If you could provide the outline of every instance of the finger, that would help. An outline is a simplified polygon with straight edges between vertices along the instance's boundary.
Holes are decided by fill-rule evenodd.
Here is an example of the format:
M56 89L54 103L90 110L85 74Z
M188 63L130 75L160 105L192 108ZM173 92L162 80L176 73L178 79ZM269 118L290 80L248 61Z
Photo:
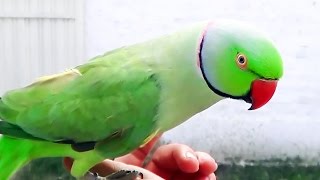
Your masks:
M197 174L198 175L194 177L193 180L216 180L216 177L214 173L210 174L205 176Z
M63 163L65 167L68 171L71 171L71 168L73 163L73 159L69 157L65 157L63 160Z
M137 166L142 166L142 164L145 158L153 147L157 142L160 138L162 134L159 134L152 139L152 140L142 147L136 150L131 153L121 157L114 159L117 161L121 162L126 163Z
M204 175L208 175L216 171L218 167L218 166L214 159L208 154L204 152L195 152L196 155L198 159L199 163L199 172Z
M210 173L209 180L216 180L217 179L214 173L212 173L211 175Z
M195 178L194 180L216 180L217 179L214 173L212 173L206 176L201 175Z
M104 160L104 161L96 165L92 168L90 170L91 172L95 172L102 176L106 176L110 174L119 170L120 170L121 166L121 164L120 164L111 163L114 161L110 160Z
M191 148L185 145L179 144L168 144L170 145L165 145L159 148L155 153L153 157L153 161L156 165L156 166L168 169L173 171L175 170L179 170L186 173L193 173L198 171L199 169L199 163L195 153Z

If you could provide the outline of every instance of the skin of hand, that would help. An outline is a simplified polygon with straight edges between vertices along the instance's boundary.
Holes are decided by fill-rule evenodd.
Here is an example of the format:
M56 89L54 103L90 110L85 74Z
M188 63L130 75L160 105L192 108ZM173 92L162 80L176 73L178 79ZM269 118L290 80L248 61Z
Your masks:
M114 172L121 170L137 170L143 174L143 179L162 180L160 179L173 180L210 180L216 180L216 177L214 173L217 170L218 166L214 159L210 155L206 153L192 150L191 148L185 145L181 144L173 144L163 145L158 148L154 153L151 160L148 165L142 168L142 165L145 158L154 145L158 140L161 136L157 136L144 146L136 150L131 153L121 157L115 159L114 161L110 160L106 160L92 168L90 172L96 172L102 176L106 176ZM72 163L72 159L68 158L64 158L64 163L67 169L70 170Z

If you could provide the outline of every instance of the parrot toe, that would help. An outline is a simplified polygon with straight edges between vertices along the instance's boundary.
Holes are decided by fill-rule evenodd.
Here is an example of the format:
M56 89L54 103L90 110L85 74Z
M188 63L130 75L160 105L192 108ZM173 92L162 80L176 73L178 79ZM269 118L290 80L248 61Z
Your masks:
M142 179L143 179L143 174L141 172L133 170L121 170L105 177L102 177L95 173L88 172L81 180L136 180L137 178Z
M142 179L143 179L143 174L141 172L133 170L121 170L119 171L114 173L106 177L107 179L105 180L136 180L137 178Z
M87 172L84 177L80 178L80 180L109 180L103 177L101 177L96 173Z

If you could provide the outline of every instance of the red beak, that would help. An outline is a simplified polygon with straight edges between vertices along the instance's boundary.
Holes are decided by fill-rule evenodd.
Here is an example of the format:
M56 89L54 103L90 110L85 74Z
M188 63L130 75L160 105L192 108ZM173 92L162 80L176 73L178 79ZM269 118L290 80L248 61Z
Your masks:
M252 106L248 109L250 110L254 110L259 108L265 105L272 97L276 89L278 80L272 80L258 79L254 81L253 82L251 85L251 94L250 94L252 102Z

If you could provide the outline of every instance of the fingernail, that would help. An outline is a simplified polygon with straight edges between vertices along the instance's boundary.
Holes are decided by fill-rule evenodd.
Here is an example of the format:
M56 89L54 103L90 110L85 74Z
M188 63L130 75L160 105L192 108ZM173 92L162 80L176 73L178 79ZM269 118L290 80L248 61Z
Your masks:
M186 157L189 158L197 159L197 157L192 153L188 151L187 153L186 151Z

